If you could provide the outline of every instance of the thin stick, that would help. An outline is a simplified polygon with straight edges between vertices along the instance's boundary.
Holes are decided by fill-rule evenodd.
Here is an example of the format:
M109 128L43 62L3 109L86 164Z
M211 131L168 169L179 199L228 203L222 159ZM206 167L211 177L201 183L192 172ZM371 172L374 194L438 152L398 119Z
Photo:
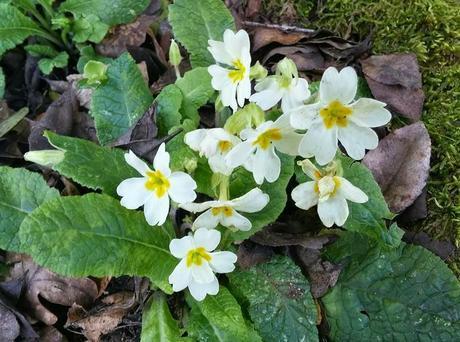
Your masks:
M242 25L249 27L261 27L266 28L277 29L283 31L288 31L302 33L308 33L310 34L315 32L315 30L311 29L302 28L294 26L284 25L271 24L267 23L263 23L248 21L242 21Z

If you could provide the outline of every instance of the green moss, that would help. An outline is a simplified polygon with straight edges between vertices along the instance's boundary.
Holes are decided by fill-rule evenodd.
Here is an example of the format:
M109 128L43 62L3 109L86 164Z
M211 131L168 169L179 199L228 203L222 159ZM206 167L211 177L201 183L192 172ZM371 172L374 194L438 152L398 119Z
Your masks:
M360 0L328 0L322 8L316 8L316 21L306 23L303 18L298 22L310 28L325 28L338 32L344 36L350 33L363 37L373 32L373 53L382 54L397 52L415 52L422 69L424 88L426 98L423 115L423 119L430 133L432 141L432 166L428 188L429 217L415 228L426 231L436 238L443 239L447 238L460 246L460 28L460 3L454 0L416 0L403 2L399 0L382 0L378 1ZM294 6L304 4L305 0L292 0ZM284 1L266 0L265 3L283 3ZM460 266L452 264L452 269L459 271ZM312 7L317 1L311 0Z

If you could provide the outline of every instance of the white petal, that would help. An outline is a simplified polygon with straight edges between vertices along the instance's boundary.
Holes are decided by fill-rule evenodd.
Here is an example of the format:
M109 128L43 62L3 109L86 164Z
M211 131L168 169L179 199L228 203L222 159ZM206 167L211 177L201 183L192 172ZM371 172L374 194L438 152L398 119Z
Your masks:
M204 284L198 283L192 280L191 281L189 285L189 289L191 294L194 298L194 299L198 301L202 301L206 296L208 294L212 295L216 295L218 293L219 289L219 284L217 279L214 275L214 279L210 283Z
M279 178L281 167L281 162L275 151L273 146L269 146L268 149L264 150L260 148L257 149L255 154L253 158L252 170L254 178L257 184L263 184L264 178L270 183L275 181Z
M192 264L191 266L190 266L192 278L195 282L202 284L208 283L212 281L215 277L213 272L208 262L203 260L201 265Z
M153 192L151 196L144 205L144 213L147 223L153 226L156 225L161 225L165 222L169 212L169 198L166 194L159 199Z
M384 108L386 105L385 103L372 99L365 98L361 98L350 106L353 110L352 115L349 116L350 120L357 124L358 126L369 127L378 127L387 124L391 119L391 114L388 110Z
M215 217L212 213L211 208L200 215L196 218L193 224L193 229L202 228L211 229L217 227L218 223L219 223L220 215L216 215Z
M349 212L348 206L346 200L342 197L337 195L331 197L327 200L318 203L318 213L321 220L323 224L327 227L331 227L334 223L338 226L342 226L345 222L348 216Z
M232 82L228 75L229 70L222 67L218 65L212 65L208 67L208 71L209 73L212 77L211 83L213 88L220 91L221 90L227 88L232 85Z
M338 130L338 138L344 147L348 155L355 160L359 160L363 158L365 153L365 149L373 149L377 147L378 143L378 137L376 133L370 128L366 127L360 127L352 122L348 122L348 125L345 127L340 127Z
M232 207L237 210L241 212L252 213L257 212L261 210L268 204L269 200L269 196L258 188L255 188L250 191L242 196L232 200Z
M211 253L212 258L210 262L211 268L217 273L228 273L232 272L235 268L235 267L234 263L237 261L237 257L234 253L226 251L222 251L224 252L219 252Z
M229 106L235 113L238 108L238 106L236 98L237 86L236 84L230 83L229 85L224 87L221 91L221 96L222 104L225 106Z
M198 247L204 247L208 252L212 251L217 247L219 243L221 238L221 234L218 230L212 229L211 229L200 228L195 231L194 236L195 245Z
M313 104L305 105L292 109L287 112L290 118L290 123L294 128L299 129L309 129L312 124L318 116L320 106L318 102Z
M145 176L148 171L151 171L147 164L142 160L139 158L130 150L129 152L124 154L124 157L126 162L143 176Z
M153 164L155 169L155 170L159 170L168 178L171 173L171 171L169 166L170 160L170 156L168 152L166 152L165 147L165 143L162 143L158 149L158 150L154 158Z
M251 84L249 78L249 77L245 78L238 83L237 90L237 97L238 105L243 108L245 101L245 99L249 99L251 95Z
M303 102L309 98L311 94L308 88L308 82L302 78L298 78L296 84L291 85L290 89L283 95L281 107L283 112L286 113L293 109L297 108L303 105Z
M300 155L308 158L313 154L320 165L324 165L330 162L334 157L336 153L338 145L337 142L337 129L335 126L329 129L325 127L322 121L318 120L312 125L303 138L299 147L299 153Z
M300 184L293 189L291 196L294 201L296 206L302 209L307 210L318 203L318 195L315 191L315 181L311 181Z
M207 134L207 130L205 129L198 129L192 131L185 134L184 138L184 142L193 150L199 152L201 152L200 146Z
M224 64L231 65L232 61L232 57L228 54L227 50L226 50L224 42L212 40L208 40L208 45L209 43L208 49L217 63L218 62Z
M232 215L229 216L223 215L220 216L220 223L224 226L228 228L234 228L243 231L249 231L252 227L252 223L245 217L240 214L235 210L234 209Z
M251 154L252 153L254 152L255 148L250 141L245 141L241 143L232 148L232 150L226 155L225 159L229 167L235 168L245 163Z
M230 176L234 168L231 167L227 165L225 158L225 156L221 154L217 154L208 158L208 162L211 169L214 173L220 173L225 175Z
M169 178L170 186L168 193L172 200L179 204L184 203L193 202L196 198L196 194L194 190L198 187L196 183L191 176L186 173L182 172L173 172Z
M182 259L172 272L168 279L169 283L172 284L174 293L175 292L177 292L181 291L186 288L189 284L191 280L191 274L190 270L186 265L186 259Z
M233 58L233 59L237 59L247 57L245 52L250 50L250 46L249 37L246 31L240 29L236 34L232 31L227 29L224 33L224 42L226 49Z
M368 201L368 197L362 190L355 186L350 182L346 179L342 177L338 177L340 180L340 186L338 190L338 194L342 196L346 199L356 203L364 203Z
M320 98L322 103L328 103L332 101L337 100L344 104L349 104L354 98L356 94L358 81L356 71L350 67L343 68L339 73L335 67L329 67L324 73L321 80L319 90Z
M297 156L299 148L300 143L301 139L302 141L303 135L290 130L291 131L284 131L280 134L282 134L282 139L278 141L274 141L273 143L277 150L283 153L293 156Z
M263 110L267 110L275 106L281 99L283 95L283 91L279 88L277 80L269 77L258 83L254 89L259 92L254 94L249 98L250 102L255 102Z
M193 236L186 236L179 239L172 239L169 245L169 249L171 253L174 257L182 259L183 258L185 258L190 250L195 248Z
M190 212L197 213L197 212L201 212L214 206L218 206L220 203L220 201L205 201L207 202L197 203L184 203L179 205L179 207L184 209Z
M117 190L117 194L122 197L121 202L120 200L121 205L129 209L136 209L143 205L152 193L145 188L146 179L142 177L137 178L130 178L123 181L118 185Z

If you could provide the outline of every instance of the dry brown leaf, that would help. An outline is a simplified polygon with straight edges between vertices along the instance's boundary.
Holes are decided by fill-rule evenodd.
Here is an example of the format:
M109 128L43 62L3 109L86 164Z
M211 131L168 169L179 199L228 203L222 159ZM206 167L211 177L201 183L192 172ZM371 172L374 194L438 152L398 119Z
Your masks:
M51 326L47 326L40 330L40 341L49 342L64 342L68 341L66 337L58 330L55 327Z
M95 312L88 312L82 307L76 304L71 307L68 312L68 318L66 323L66 327L81 328L84 335L90 341L98 341L101 335L107 334L115 329L124 317L136 303L134 293L132 292L119 292L103 298L102 301L106 306L93 310Z
M367 153L363 160L363 162L371 171L382 190L386 201L393 212L398 213L410 206L422 192L426 184L430 167L431 141L428 133L423 123L419 122L398 129L381 140L377 148Z
M446 240L441 241L432 239L429 235L424 232L416 232L418 233L412 232L406 231L406 232L403 238L405 242L414 244L422 246L437 255L444 260L448 259L452 255L453 255L455 251L455 247L450 241Z
M9 310L6 306L5 307L0 300L0 337L2 341L9 342L13 342L19 336L20 332L20 327L13 312Z
M282 47L275 48L268 52L264 58L263 57L262 62L265 66L272 57L280 55L282 57L276 59L279 60L283 57L287 57L293 60L296 65L298 70L300 71L321 70L325 69L325 60L317 47L311 46L284 46Z
M292 45L298 43L302 39L307 37L306 33L294 32L284 32L280 30L274 28L258 27L253 32L252 50L256 51L265 46L272 43L278 43L284 45Z
M379 100L388 104L391 109L403 116L415 121L420 120L425 95L422 89L422 80L417 59L415 54L393 54L389 55L373 56L361 61L363 72L374 97Z
M262 263L266 262L272 258L274 254L273 248L269 247L260 245L253 242L249 240L245 240L242 244L240 244L238 249L237 256L237 263L241 268L246 269Z
M109 32L102 42L96 45L96 51L103 56L113 57L117 57L127 50L128 46L139 46L144 43L148 29L155 19L155 16L145 15L140 15L134 22L117 26Z
M83 306L87 306L91 304L98 294L98 290L94 281L88 278L82 278L76 279L72 278L62 277L50 271L35 264L30 257L23 255L20 262L18 262L10 269L9 279L15 279L24 278L23 295L21 298L21 303L23 307L27 308L29 314L33 316L47 325L54 325L57 321L58 317L41 303L40 297L51 303L58 304L64 306L70 306L75 303Z

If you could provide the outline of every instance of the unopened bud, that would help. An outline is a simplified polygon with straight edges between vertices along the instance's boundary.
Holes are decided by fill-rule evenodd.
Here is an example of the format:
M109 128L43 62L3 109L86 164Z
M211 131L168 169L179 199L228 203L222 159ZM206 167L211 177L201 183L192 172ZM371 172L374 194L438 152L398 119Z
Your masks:
M260 80L265 78L266 76L267 78L268 73L267 69L260 64L258 60L256 63L256 64L251 67L250 72L250 79Z
M195 158L189 158L191 159L186 159L183 164L185 169L187 172L188 173L193 173L196 169L198 165L197 163L197 159Z
M182 59L178 45L173 38L172 40L171 38L171 42L169 50L169 60L170 64L176 67L179 66L180 63Z
M37 164L51 168L58 164L64 160L65 152L60 150L42 150L38 151L31 151L24 154L24 159L27 161L33 162Z
M86 84L91 85L98 85L105 81L107 78L106 73L108 66L105 64L101 62L93 60L90 60L85 64L84 69L83 76L86 82Z

